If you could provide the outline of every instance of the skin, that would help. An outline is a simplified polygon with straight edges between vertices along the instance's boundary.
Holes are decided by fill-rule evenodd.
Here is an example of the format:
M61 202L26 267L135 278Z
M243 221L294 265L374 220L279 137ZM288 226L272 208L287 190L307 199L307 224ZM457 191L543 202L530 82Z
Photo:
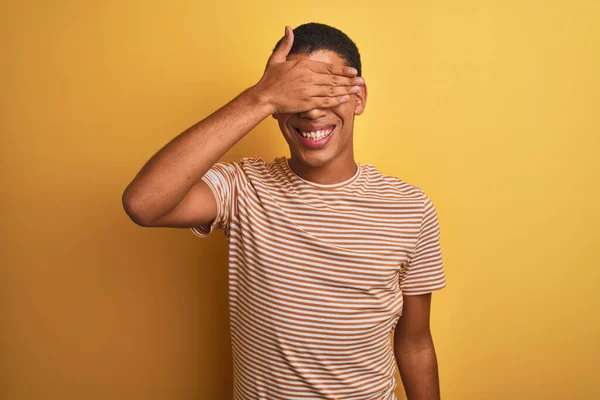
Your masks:
M307 180L324 184L340 182L352 177L356 171L353 149L353 140L354 118L364 112L367 96L367 87L365 83L356 94L350 95L351 100L329 108L317 108L298 113L283 113L272 115L277 120L281 131L289 146L291 155L290 166L296 174ZM439 400L440 394L437 361L430 329L431 293L414 296L404 296L403 313L394 332L394 353L408 400ZM335 134L323 148L313 149L302 143L296 129L307 131L312 127L325 127L336 124ZM345 60L333 51L319 51L311 54L304 53L288 55L287 61L306 59L334 64L345 64Z
M367 97L365 80L356 76L356 69L349 67L339 55L330 51L321 51L310 54L289 54L293 44L293 30L286 26L284 38L267 62L263 75L258 83L248 88L224 106L175 137L148 160L125 190L122 197L123 208L135 224L146 227L168 227L189 228L210 223L215 219L217 207L213 194L201 177L230 149L263 120L271 115L275 118L290 148L290 166L296 174L307 180L324 184L343 182L355 174L356 168L353 152L354 117L363 113ZM439 400L439 389L436 358L429 328L431 294L418 296L405 296L403 316L399 320L394 336L395 355L409 400ZM336 124L336 130L328 143L321 149L310 149L301 143L295 128L321 127Z
M356 93L350 95L350 100L333 107L325 108L316 108L298 113L285 113L275 114L274 118L278 121L279 127L290 149L290 166L296 174L307 180L323 184L342 182L353 176L356 171L356 163L354 158L353 141L354 117L364 112L367 96L367 88L366 83L357 87ZM307 131L330 127L335 124L335 129L330 139L324 147L317 149L311 148L302 143L297 130ZM332 51L323 50L309 54L304 53L292 54L287 57L287 61L304 60L313 60L332 64L345 65L345 60L336 53Z
M437 359L430 328L431 293L420 295L404 296L403 313L394 331L394 352L400 374L408 400L440 400L440 392Z
M311 110L335 107L350 100L354 87L364 85L364 79L356 77L357 69L345 65L328 63L311 59L286 59L293 44L293 31L287 26L285 36L267 62L263 75L259 81L213 113L184 131L164 146L145 164L125 190L122 197L123 208L135 224L146 227L169 227L188 228L209 223L215 219L217 210L215 198L206 183L200 178L232 147L262 121L271 115L302 114L314 114ZM346 175L346 170L332 169L330 161L323 171L326 181L342 180ZM300 171L301 176L311 178L307 173ZM307 168L307 172L315 171L314 167ZM330 156L323 159L332 161Z
M341 182L353 176L356 171L353 148L354 117L364 112L367 96L367 87L365 83L355 94L350 95L350 101L328 108L316 108L298 113L283 113L272 115L277 120L281 131L289 146L291 155L290 166L296 174L307 180L323 184ZM403 314L396 327L394 334L394 352L408 400L438 400L440 396L437 361L430 329L431 294L412 296L404 296ZM296 129L307 131L312 127L325 127L336 124L335 134L323 148L313 149L303 144ZM319 51L311 54L302 53L287 55L287 61L306 59L334 64L345 64L345 60L333 51Z
M394 346L394 354L405 391L408 400L440 400L440 392L437 360L430 328L431 293L420 295L404 296L403 312L395 329L393 338Z

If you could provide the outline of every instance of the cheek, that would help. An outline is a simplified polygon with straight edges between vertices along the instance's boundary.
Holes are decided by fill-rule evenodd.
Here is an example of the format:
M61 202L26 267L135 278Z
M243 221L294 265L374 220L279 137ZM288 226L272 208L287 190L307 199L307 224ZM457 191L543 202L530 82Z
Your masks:
M342 120L344 124L348 124L352 119L354 115L354 103L353 99L352 99L344 103L330 109L337 115L338 118Z
M280 114L273 116L277 119L278 123L279 126L282 131L286 128L288 120L289 120L290 116L287 114Z

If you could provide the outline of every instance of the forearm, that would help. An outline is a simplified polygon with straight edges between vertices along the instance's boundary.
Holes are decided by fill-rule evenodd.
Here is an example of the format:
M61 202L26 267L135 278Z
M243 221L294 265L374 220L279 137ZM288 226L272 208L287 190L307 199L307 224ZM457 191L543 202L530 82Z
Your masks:
M440 392L437 359L431 336L417 340L406 340L402 342L396 342L394 347L395 357L408 400L440 400Z
M184 131L159 150L143 167L126 189L123 195L123 203L145 219L152 220L168 213L181 201L195 183L232 147L258 124L270 114L270 107L261 96L256 87L251 87L243 92L234 99L206 118Z

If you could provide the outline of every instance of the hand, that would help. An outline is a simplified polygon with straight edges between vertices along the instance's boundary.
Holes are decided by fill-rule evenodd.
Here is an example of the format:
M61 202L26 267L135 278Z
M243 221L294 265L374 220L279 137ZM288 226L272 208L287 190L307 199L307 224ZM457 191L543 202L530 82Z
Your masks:
M269 58L263 76L256 86L264 100L271 106L271 114L290 113L296 113L318 108L327 108L336 106L350 99L350 95L358 92L358 86L364 84L364 80L356 76L357 70L351 67L304 59L292 61L285 61L292 47L294 38L292 29L286 25L284 38Z

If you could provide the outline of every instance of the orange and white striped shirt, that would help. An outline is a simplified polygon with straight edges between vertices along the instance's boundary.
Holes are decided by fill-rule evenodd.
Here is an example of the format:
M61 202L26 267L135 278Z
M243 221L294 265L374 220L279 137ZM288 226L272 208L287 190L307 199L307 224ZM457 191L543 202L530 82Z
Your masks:
M268 163L258 158L244 158L237 162L221 162L214 165L202 178L214 193L217 204L217 216L211 224L190 228L198 237L206 237L216 228L223 229L229 241L229 299L234 378L234 400L341 399L394 399L396 361L389 337L402 313L404 295L418 295L442 289L446 284L440 245L439 222L434 204L421 188L381 173L371 164L357 164L357 173L345 182L329 185L318 184L302 179L290 169L287 157L279 157Z

